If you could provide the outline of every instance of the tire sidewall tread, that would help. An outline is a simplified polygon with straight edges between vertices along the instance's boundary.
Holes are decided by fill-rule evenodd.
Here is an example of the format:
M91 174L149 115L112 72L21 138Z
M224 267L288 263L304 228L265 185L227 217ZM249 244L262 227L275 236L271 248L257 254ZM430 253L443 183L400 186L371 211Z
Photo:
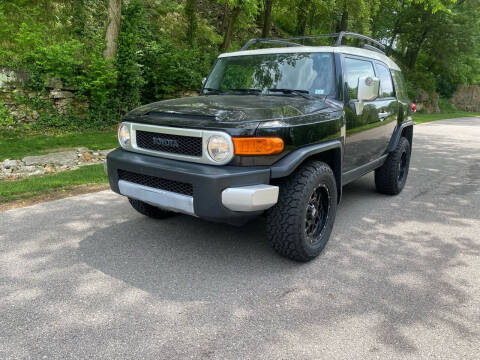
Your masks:
M309 161L288 177L282 180L280 187L279 202L267 212L267 235L274 249L281 255L294 260L303 262L311 260L320 254L330 237L336 213L337 199L337 193L335 177L332 170L327 164L320 161ZM326 184L330 197L329 201L330 205L328 218L319 241L314 245L309 244L305 234L305 221L306 205L313 191L320 184Z
M375 171L375 182L377 190L381 193L389 195L397 195L402 191L408 178L408 174L411 155L411 149L409 141L405 137L401 137L394 151L389 154L384 164ZM398 178L398 165L401 160L401 157L405 150L408 154L406 171L403 182L399 183Z

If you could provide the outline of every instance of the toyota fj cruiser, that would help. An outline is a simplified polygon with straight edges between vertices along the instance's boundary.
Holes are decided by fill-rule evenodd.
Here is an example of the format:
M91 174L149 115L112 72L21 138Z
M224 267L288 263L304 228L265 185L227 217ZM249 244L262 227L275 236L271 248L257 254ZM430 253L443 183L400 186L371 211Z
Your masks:
M285 39L251 39L240 51L220 55L204 84L200 96L162 101L139 107L126 115L118 128L118 137L121 147L109 154L105 164L112 190L127 197L134 209L142 214L155 218L163 218L174 212L189 214L204 219L240 225L265 212L268 237L277 253L298 261L307 261L319 255L330 237L343 185L375 170L375 184L380 193L394 195L401 192L407 179L413 133L411 114L414 109L407 97L405 85L400 68L382 52L383 44L362 35L342 32L337 34L313 36L307 38L334 38L332 46L306 46L293 41L306 39L300 37ZM276 48L246 50L253 43L278 44ZM342 45L345 37L353 38L355 44L364 43L363 47Z

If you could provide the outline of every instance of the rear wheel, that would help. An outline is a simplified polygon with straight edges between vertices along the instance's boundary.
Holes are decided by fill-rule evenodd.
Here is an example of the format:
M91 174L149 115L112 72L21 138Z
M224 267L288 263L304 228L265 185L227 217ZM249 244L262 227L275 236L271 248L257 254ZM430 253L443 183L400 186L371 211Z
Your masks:
M375 171L375 182L377 190L381 193L392 195L398 195L403 189L407 179L409 168L411 152L410 143L405 137L401 137L394 151L389 154L384 164Z
M137 211L143 215L150 217L150 218L161 219L173 216L176 213L169 211L163 210L157 207L151 205L142 201L130 198L128 198L129 201L132 207Z
M293 260L305 262L314 258L320 254L329 239L335 219L337 202L337 192L334 174L328 165L319 161L312 161L303 165L280 185L279 202L267 212L267 234L274 248L279 254Z

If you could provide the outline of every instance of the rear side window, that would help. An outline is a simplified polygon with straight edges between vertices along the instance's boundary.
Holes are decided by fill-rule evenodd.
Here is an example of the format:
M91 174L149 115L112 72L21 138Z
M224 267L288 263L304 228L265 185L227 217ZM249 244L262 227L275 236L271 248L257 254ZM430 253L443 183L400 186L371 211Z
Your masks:
M407 92L406 85L403 75L400 71L396 70L392 70L393 79L394 81L397 98L399 100L401 100L407 102L409 101Z
M365 76L375 76L374 68L372 62L367 60L362 60L350 58L344 58L345 72L345 80L347 84L350 97L350 99L357 99L358 91L358 78Z
M391 75L389 69L384 65L376 62L377 76L380 80L380 97L386 98L395 96L394 95L394 90Z

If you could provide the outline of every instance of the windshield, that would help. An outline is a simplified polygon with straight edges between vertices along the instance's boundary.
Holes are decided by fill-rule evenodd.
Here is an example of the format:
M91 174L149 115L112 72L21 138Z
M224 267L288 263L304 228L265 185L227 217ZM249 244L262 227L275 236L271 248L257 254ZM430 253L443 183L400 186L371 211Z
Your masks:
M238 56L219 58L205 84L204 94L229 93L249 94L253 93L273 95L290 94L303 94L327 96L334 93L334 74L333 57L331 53L290 53L286 54L273 54Z

